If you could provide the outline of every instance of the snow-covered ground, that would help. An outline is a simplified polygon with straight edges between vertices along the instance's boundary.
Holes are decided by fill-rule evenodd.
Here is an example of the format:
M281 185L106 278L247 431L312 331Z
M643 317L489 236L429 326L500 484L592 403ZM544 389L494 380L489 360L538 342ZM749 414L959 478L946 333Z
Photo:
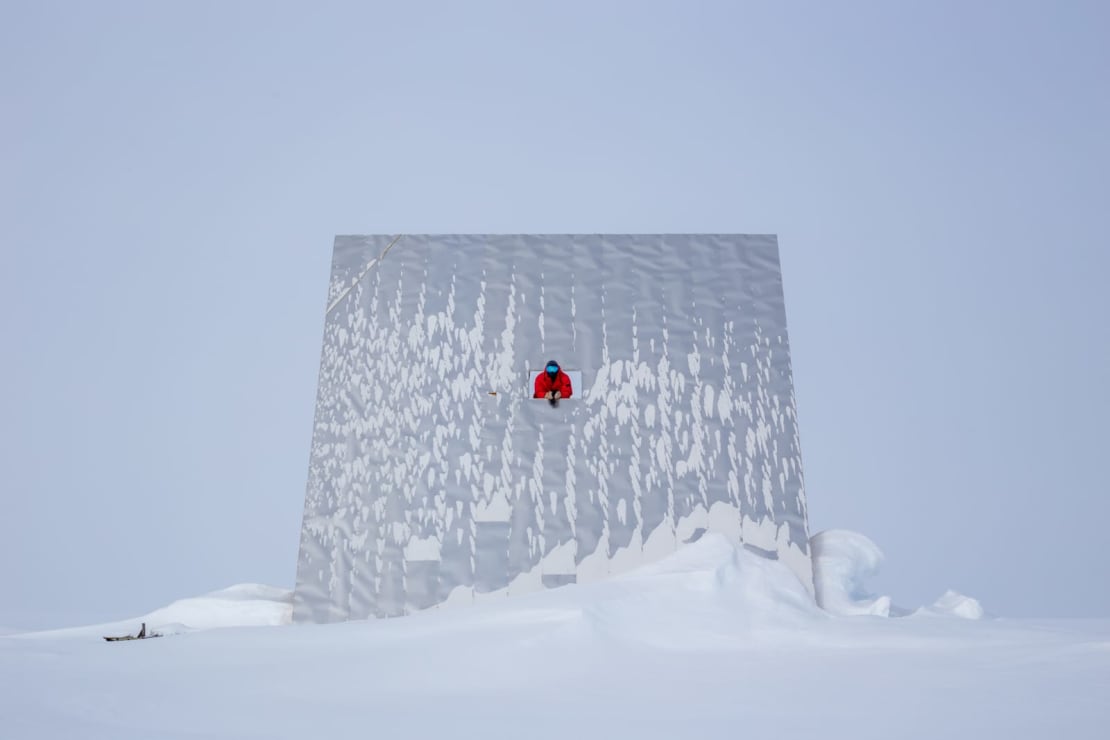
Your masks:
M345 738L349 737L616 738L818 737L823 738L1104 738L1110 721L1110 620L1019 621L984 617L975 600L949 592L927 609L904 610L865 592L864 581L882 556L867 538L848 532L827 532L813 538L822 611L788 569L709 535L662 562L617 579L394 620L319 626L287 626L290 592L262 586L241 586L183 601L128 622L0 638L0 738ZM134 632L142 621L166 638L107 644L99 636Z

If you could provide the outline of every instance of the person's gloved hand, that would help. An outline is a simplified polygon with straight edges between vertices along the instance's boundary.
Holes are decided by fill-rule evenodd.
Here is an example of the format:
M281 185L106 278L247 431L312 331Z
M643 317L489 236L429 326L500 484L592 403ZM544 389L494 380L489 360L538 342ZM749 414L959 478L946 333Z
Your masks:
M561 392L557 390L553 392L553 396L555 400L557 400L561 398Z
M545 396L546 399L550 401L555 399L555 392L551 391L548 391Z

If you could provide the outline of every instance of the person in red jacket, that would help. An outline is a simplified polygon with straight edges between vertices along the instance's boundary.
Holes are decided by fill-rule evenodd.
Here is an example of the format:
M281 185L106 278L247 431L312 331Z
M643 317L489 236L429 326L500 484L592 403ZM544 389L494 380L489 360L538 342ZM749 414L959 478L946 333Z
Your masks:
M552 406L557 406L560 399L571 397L573 392L571 381L569 377L560 367L558 363L553 360L547 363L545 370L535 378L534 398L548 400Z

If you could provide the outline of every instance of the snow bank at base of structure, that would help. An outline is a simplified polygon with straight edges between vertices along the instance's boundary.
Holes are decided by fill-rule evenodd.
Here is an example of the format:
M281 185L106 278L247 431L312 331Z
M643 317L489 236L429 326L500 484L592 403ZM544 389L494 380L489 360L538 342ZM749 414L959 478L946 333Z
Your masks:
M885 617L912 613L892 605L889 597L872 595L865 589L865 581L877 573L884 556L876 544L862 534L844 530L828 530L811 538L817 603L787 565L738 547L722 534L708 534L663 559L614 578L489 602L489 608L530 611L538 601L549 607L562 605L597 628L653 644L688 644L706 637L706 631L681 635L654 617L659 611L682 612L705 626L717 625L707 633L715 636L736 632L768 634L838 617L865 615ZM241 584L199 596L182 599L142 616L113 623L35 633L26 636L81 637L136 633L143 622L149 630L168 635L223 628L287 625L292 621L292 590L256 584ZM932 604L911 612L916 616L983 618L984 611L977 600L950 590ZM588 610L581 605L584 599L591 601ZM465 622L465 611L455 613Z
M793 572L783 563L736 546L721 534L709 533L658 562L643 566L613 581L619 585L655 583L657 587L669 582L689 593L688 601L697 602L699 593L735 608L737 617L751 621L771 624L823 617L809 592Z
M173 604L160 611L167 620L226 627L142 642L104 643L105 628L0 638L0 714L4 738L261 738L303 740L307 738L475 736L488 740L552 740L635 737L639 740L749 736L827 740L975 738L1103 740L1110 717L1103 678L1110 674L1110 620L1058 621L951 619L940 612L967 613L970 602L949 594L922 616L903 619L834 615L819 608L789 567L734 546L720 536L708 535L665 560L613 579L488 601L457 610L426 610L405 619L263 628L288 614L287 591L246 585ZM825 534L825 551L846 554L841 573L857 573L876 561L874 551ZM140 619L117 632L134 632Z
M783 563L751 552L730 542L724 535L709 533L660 561L607 580L519 598L522 604L566 605L568 617L600 638L670 650L711 650L755 644L793 644L798 636L829 620L797 576ZM679 625L697 625L693 630Z

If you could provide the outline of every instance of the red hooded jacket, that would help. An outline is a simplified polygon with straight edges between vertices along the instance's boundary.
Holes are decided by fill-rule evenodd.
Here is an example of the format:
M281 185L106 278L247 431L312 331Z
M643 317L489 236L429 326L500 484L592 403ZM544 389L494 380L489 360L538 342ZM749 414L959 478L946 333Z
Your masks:
M548 391L559 391L562 398L568 398L572 396L572 386L571 381L568 375L560 369L553 381L546 372L540 372L535 381L534 394L534 398L540 399L545 398Z

